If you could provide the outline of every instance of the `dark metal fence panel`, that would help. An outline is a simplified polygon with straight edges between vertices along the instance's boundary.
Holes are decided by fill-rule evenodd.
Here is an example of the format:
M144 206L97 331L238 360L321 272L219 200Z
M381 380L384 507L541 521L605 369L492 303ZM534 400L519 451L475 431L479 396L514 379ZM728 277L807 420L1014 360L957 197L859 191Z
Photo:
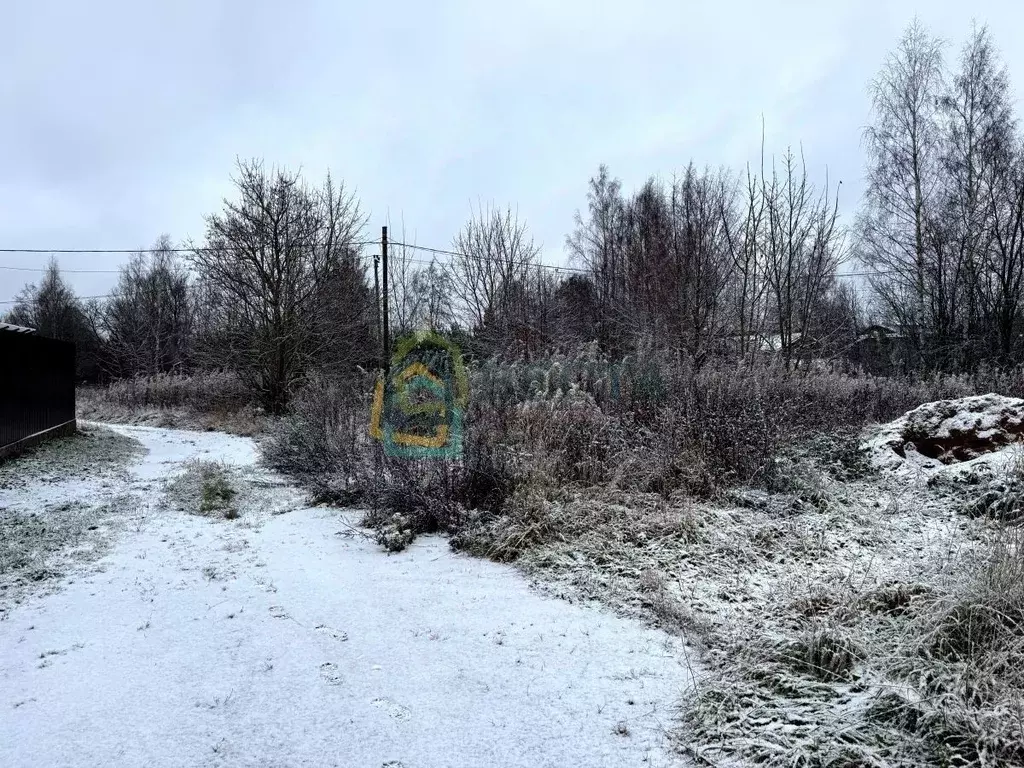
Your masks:
M75 348L73 344L36 335L0 331L0 449L34 434L71 421L75 418Z

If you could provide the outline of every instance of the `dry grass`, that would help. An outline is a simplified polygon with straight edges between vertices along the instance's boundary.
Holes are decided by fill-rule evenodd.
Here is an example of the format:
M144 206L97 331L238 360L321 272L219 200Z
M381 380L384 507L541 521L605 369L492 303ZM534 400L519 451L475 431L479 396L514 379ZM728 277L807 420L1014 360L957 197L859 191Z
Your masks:
M101 387L82 387L76 392L78 418L89 420L207 431L220 431L246 436L259 435L267 426L267 419L255 405L250 393L233 374L225 372L199 372L187 375L164 375L118 380Z
M683 636L700 651L705 672L687 700L687 719L676 735L682 745L709 764L752 763L771 765L936 765L1015 764L1020 759L1013 740L1019 729L1021 681L1008 667L1024 668L1019 631L1024 575L1010 529L964 515L961 499L923 486L911 489L854 471L818 442L812 455L789 457L775 491L754 497L760 502L739 508L674 495L607 489L519 488L497 516L475 516L452 539L452 545L485 557L516 562L546 588L568 599L596 600Z
M116 500L115 504L98 505L77 501L48 505L40 512L26 512L0 507L0 590L5 598L15 594L20 587L32 582L54 579L61 575L65 566L62 556L73 551L73 559L84 560L97 559L108 550L110 536L106 532L115 516L116 504L130 507L138 502L133 498L125 496ZM79 546L87 541L89 546Z
M1016 531L977 523L977 541L955 534L964 548L957 554L907 527L907 517L927 518L941 511L910 510L903 505L900 524L887 530L882 519L873 521L875 542L856 552L831 554L835 575L800 566L760 601L760 615L735 618L721 625L717 643L706 657L712 674L692 693L686 727L680 735L694 753L713 763L723 759L740 759L768 765L1024 765L1021 734L1022 675L1010 671L1024 669L1020 610L1024 583ZM928 554L916 562L900 563L885 554L919 550ZM945 512L953 525L960 510L951 503Z
M56 588L65 572L101 558L109 549L117 533L126 526L140 521L140 499L126 492L129 462L144 449L137 441L103 428L87 426L74 435L44 443L0 463L0 622L13 606L30 595Z
M270 424L267 437L260 445L264 459L270 466L295 478L309 489L315 502L353 504L362 501L375 477L374 445L368 434L372 383L369 379L341 382L314 376L292 402L291 414Z

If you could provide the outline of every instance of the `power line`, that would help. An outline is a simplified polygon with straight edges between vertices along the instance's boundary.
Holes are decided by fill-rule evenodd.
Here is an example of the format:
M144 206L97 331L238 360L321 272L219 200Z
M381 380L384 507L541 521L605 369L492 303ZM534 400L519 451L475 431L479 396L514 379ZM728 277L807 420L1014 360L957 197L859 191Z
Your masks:
M0 248L0 253L15 254L44 255L65 254L119 254L140 255L145 254L168 253L223 252L236 249L227 245L220 247L171 248L127 249L52 249L30 248L25 249L11 248ZM59 271L63 274L121 274L121 269L108 270L96 269L67 269L59 266ZM45 268L22 267L10 265L0 265L0 270L17 271L44 273L49 271ZM379 241L356 241L346 245L357 246L379 245ZM289 247L298 248L317 247L318 244L296 244Z
M415 250L419 250L440 255L445 255L468 259L480 262L494 261L486 256L479 256L455 251L399 242L391 242L392 246L408 248ZM590 270L579 268L521 261L512 261L507 262L515 266L535 267L545 269L575 273L587 274Z
M122 274L122 269L106 270L98 270L66 269L60 266L58 271L62 274ZM40 273L45 273L49 270L45 268L22 267L5 265L0 265L0 270L18 271ZM403 259L409 263L429 265L435 262L420 259ZM372 255L365 257L366 258L372 258Z
M450 250L392 241L391 246L403 247L441 255L453 256L483 262L492 261L488 257L469 254ZM592 270L584 268L579 268L518 261L514 261L510 264L518 266L536 267L546 269L582 274L590 274ZM836 278L871 277L895 273L900 270L878 270L871 271L848 272L844 273L836 272L832 276ZM430 264L431 262L421 260L416 263Z
M492 261L487 257L450 250L392 241L391 246L403 247L441 255L453 256L483 262ZM579 268L518 261L514 261L510 264L518 266L536 267L546 269L582 274L590 274L592 270L584 268ZM869 277L896 273L900 270L885 270L850 272L844 273L836 272L832 276L836 278ZM425 261L419 261L418 263L432 263Z
M10 300L0 301L0 304L8 305L11 304L35 304L40 303L41 300L37 299L14 299ZM80 301L94 299L116 298L119 294L103 294L105 295L81 296L74 296L75 301Z
M97 249L79 248L0 248L0 253L49 255L60 254L128 254L179 253L214 252L234 251L238 249L231 246L221 246L215 247L208 246L204 247L172 248ZM345 247L356 246L379 245L380 240L367 240L338 244ZM327 243L297 243L287 246L291 248L308 248L323 247Z
M63 267L58 267L60 274L121 274L122 269L105 270L77 269L67 269ZM49 269L36 267L22 267L10 265L0 265L0 270L21 271L40 273L46 273ZM429 264L430 262L423 260L410 260L416 263ZM148 253L167 252L161 250L149 250L142 253ZM86 251L75 251L75 253L86 253ZM0 249L0 253L5 252L11 252ZM140 252L132 251L132 254ZM106 254L111 251L105 251Z
M866 271L843 273L836 272L833 276L837 278L860 277L871 277L897 273L901 270L891 269L889 270Z
M833 277L839 279L847 278L880 276L893 273L898 270L881 270L874 272L860 271L862 272L835 273ZM58 270L63 274L120 274L122 270L118 269L112 270L66 269L62 267ZM537 268L585 274L589 274L590 270L584 269L538 263L529 265ZM423 246L413 246L397 243L396 245L450 255L463 256L470 259L486 261L486 257L478 257L437 249L429 249ZM46 268L37 268L0 265L0 270L19 271L42 273L48 272ZM402 258L402 262L426 265L437 263L431 260L408 258ZM372 255L362 257L372 259Z
M84 270L59 268L60 273L77 274L119 274L122 270ZM41 273L49 271L43 268L34 268L0 265L0 269L14 271L23 271Z
M131 254L224 252L236 249L230 246L211 247L118 249L96 249L78 248L56 249L28 248L0 248L0 253L19 254ZM459 258L482 263L491 261L490 257L451 250L402 242L390 242L394 247ZM511 261L510 265L531 268L535 268L573 274L592 274L592 269L554 265L524 261ZM831 276L836 279L843 279L863 277L875 277L894 273L899 270L879 270L873 271L836 272ZM62 269L59 271L70 274L119 274L122 270L92 270ZM46 272L46 269L0 265L0 270ZM381 240L360 240L346 244L357 247L381 244ZM402 257L400 261L431 266L435 261ZM296 244L290 247L301 248L323 246L322 244ZM372 258L366 254L360 254L359 258ZM87 298L109 298L107 295ZM14 302L8 301L0 303L9 304Z

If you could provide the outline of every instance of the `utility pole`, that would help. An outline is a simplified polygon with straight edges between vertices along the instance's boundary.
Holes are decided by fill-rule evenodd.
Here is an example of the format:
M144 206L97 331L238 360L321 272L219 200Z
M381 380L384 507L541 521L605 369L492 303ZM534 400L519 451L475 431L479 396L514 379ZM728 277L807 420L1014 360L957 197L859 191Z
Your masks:
M374 279L375 301L375 319L378 337L382 342L382 350L384 349L383 344L383 337L380 284L379 275L379 268L380 258L379 254L374 254ZM385 368L386 359L381 359L381 368Z
M390 340L389 307L388 299L389 295L388 262L388 251L387 226L383 226L381 243L382 253L383 309L383 340L384 366L386 370L390 360Z

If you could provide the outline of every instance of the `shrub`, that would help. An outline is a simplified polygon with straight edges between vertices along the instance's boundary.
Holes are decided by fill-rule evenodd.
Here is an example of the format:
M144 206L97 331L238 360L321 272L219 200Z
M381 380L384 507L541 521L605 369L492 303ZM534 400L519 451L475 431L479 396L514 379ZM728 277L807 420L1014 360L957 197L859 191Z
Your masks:
M236 519L239 515L237 507L232 504L238 494L228 466L212 461L194 460L187 465L185 471L167 483L166 492L172 503L187 513L210 517L222 517L226 519Z
M381 478L370 497L372 507L364 519L364 524L373 527L393 524L397 515L405 526L414 534L450 531L458 528L463 512L462 506L454 500L458 493L457 486L462 475L461 468L453 462L441 460L417 460L386 459Z
M550 540L559 533L560 523L553 510L555 503L542 490L521 487L507 500L498 514L470 516L463 527L454 534L451 543L452 548L500 562L513 562L528 551Z
M264 459L271 467L294 476L310 488L314 500L350 504L363 500L375 482L375 447L368 433L372 382L368 376L348 381L337 381L321 376L313 376L293 400L291 413L277 421L260 447Z
M508 511L509 500L553 488L617 487L656 493L667 499L677 492L712 498L738 485L794 494L794 505L825 505L829 501L817 483L801 480L806 468L788 456L794 444L828 438L824 471L844 480L870 471L856 449L859 430L870 422L888 420L924 402L972 393L980 385L1022 390L1021 376L989 371L977 375L888 378L826 370L792 371L780 365L738 365L712 362L698 369L649 354L614 362L601 357L591 344L572 353L527 361L486 360L470 371L470 403L466 416L462 455L456 459L409 461L387 459L367 433L372 386L370 376L348 382L312 377L293 401L292 412L277 424L262 448L267 462L308 484L315 499L346 504L369 502L374 508L367 522L391 526L399 513L414 533L438 530L455 532L470 518L476 526Z
M229 508L230 503L236 495L236 491L231 487L225 474L217 472L206 475L203 479L201 490L201 502L199 508L200 513L208 513Z
M248 407L253 403L252 394L234 373L226 371L207 371L188 374L161 374L116 380L105 386L83 388L81 395L89 402L98 407L104 405L131 411L152 408L168 408L185 407L202 412L236 411Z
M415 535L412 522L408 519L399 514L395 514L386 522L376 522L376 542L389 552L396 552L403 551L413 542Z

